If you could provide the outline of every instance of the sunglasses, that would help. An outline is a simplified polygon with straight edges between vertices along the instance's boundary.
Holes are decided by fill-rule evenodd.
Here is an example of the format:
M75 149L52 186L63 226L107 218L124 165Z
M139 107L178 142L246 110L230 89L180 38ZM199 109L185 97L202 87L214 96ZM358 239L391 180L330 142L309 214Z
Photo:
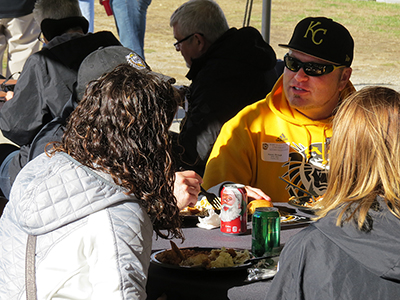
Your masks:
M310 76L321 76L327 74L328 74L339 68L345 67L344 65L336 66L338 65L328 64L322 64L310 62L305 63L293 57L288 55L287 53L284 57L284 61L285 65L286 68L293 72L297 72L302 68L307 75Z

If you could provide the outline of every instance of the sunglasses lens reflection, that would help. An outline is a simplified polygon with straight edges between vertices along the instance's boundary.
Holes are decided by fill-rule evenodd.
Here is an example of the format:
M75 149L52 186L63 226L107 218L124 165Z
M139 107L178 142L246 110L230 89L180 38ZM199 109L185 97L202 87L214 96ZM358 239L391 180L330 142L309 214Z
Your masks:
M293 72L298 72L302 67L304 71L308 76L320 76L329 73L334 69L332 65L326 65L315 63L304 63L297 59L286 54L284 58L285 65L289 70Z
M300 67L298 63L291 57L289 56L285 56L284 58L285 66L291 71L295 72L299 71Z

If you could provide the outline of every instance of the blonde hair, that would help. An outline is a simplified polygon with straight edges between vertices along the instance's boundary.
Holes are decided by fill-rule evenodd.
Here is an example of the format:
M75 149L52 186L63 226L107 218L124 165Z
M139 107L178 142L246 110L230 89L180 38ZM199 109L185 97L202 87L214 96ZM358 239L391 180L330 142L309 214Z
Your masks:
M348 97L340 106L333 122L333 133L330 152L330 167L328 179L328 187L323 199L319 204L318 218L324 217L332 209L339 208L337 222L338 226L353 219L357 224L359 229L363 227L368 215L368 211L375 202L377 196L382 196L391 213L400 219L400 94L392 89L381 87L369 87L361 90Z

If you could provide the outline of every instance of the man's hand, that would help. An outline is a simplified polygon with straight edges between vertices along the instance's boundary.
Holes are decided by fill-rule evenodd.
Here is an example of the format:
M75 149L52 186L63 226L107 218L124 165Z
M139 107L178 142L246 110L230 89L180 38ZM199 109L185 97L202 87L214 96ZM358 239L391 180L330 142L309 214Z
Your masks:
M271 201L271 198L267 195L260 189L249 186L245 186L246 192L247 192L248 202L258 199L264 199L268 201Z
M175 86L177 85L173 86L176 94L176 98L179 106L184 107L184 104L186 100L186 96L188 92L189 88L188 86Z
M177 203L180 210L188 206L193 206L197 203L198 197L200 190L200 186L203 182L202 178L198 174L193 171L184 171L175 173L174 194L177 200Z

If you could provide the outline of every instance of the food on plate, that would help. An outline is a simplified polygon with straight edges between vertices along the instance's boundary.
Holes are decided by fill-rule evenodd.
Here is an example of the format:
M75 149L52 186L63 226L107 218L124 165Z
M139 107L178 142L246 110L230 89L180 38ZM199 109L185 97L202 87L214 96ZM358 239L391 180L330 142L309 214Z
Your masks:
M208 258L209 253L207 252L194 252L194 250L189 250L191 251L185 254L189 254L186 258L180 261L179 265L182 266L202 266L206 267L209 261ZM183 250L183 251L187 252L184 250Z
M166 250L156 255L156 259L162 263L186 267L203 267L207 269L232 267L241 265L250 258L250 254L248 250L243 250L227 249L223 247L219 249L195 249L197 248L180 249L171 241L171 250Z
M281 223L287 223L297 221L300 217L293 215L288 215L286 216L281 216Z
M264 199L257 199L248 203L247 208L248 214L251 215L255 213L256 208L261 207L273 207L273 206L272 202Z
M214 209L211 204L210 204L205 196L201 199L201 200L196 203L195 207L199 207L197 208L205 210L211 209Z
M196 215L200 213L202 211L199 208L195 207L188 207L190 206L187 207L182 210L181 209L181 213L186 213L186 212L190 215Z
M205 197L204 197L199 201L198 201L194 207L187 207L183 209L180 211L180 215L185 216L198 216L202 217L204 216L208 216L208 210L213 208L210 203L209 203Z
M315 204L323 199L323 195L315 198L314 197L314 202L312 198L304 197L299 198L293 196L289 198L289 201L293 201L295 204L310 208L312 208Z
M170 241L171 247L171 249L180 260L183 260L184 258L183 253L181 251L174 242Z

